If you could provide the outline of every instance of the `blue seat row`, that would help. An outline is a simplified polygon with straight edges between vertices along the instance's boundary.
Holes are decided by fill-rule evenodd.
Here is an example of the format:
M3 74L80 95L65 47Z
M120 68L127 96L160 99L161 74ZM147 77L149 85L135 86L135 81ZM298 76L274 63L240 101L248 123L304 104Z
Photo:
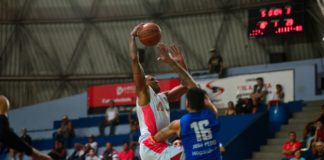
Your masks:
M248 126L255 121L259 114L245 114L247 115L229 116L220 116L219 119L221 123L220 129L218 134L219 136L220 141L225 145L229 143L235 136L241 132ZM108 141L118 146L124 144L122 143L129 140L129 138L127 134L126 135L106 136L100 137L96 137L97 143L98 141L99 146L103 146ZM49 139L45 139L47 140L37 140L33 142L33 146L38 149L45 150L49 149L53 147L53 140ZM182 115L186 113L186 111L178 111L176 112L172 112L171 117L172 120L177 119L179 119ZM78 137L73 140L73 143L80 143L84 144L87 143L87 137Z
M98 146L104 146L106 142L110 142L114 145L118 146L123 144L123 142L128 142L129 140L129 135L117 135L113 136L106 136L96 137L96 141L98 142ZM52 139L46 139L44 140L34 140L33 143L33 147L40 150L48 150L52 148L53 148L54 142L54 140ZM88 142L88 138L86 137L77 137L73 139L72 144L78 143L83 144L89 143Z
M89 127L98 126L100 122L102 122L103 121L105 117L103 116L97 116L95 117L87 117L76 119L71 119L71 121L74 126L74 128L85 128ZM172 120L177 119L179 119L182 115L186 113L186 111L182 110L180 111L172 111L170 114ZM129 123L128 116L127 114L120 114L119 117L119 124L127 124ZM56 120L58 121L54 121L53 128L56 129L60 128L61 122L61 120ZM136 114L132 114L132 117L136 118Z
M72 122L75 128L87 128L96 126L100 125L98 124L103 121L105 117L103 116L97 116L95 117L87 117L76 119L71 119ZM105 145L103 144L108 141L114 144L115 145L121 145L123 142L128 141L128 135L118 135L114 136L108 136L98 137L95 139L99 142L99 146ZM50 149L53 147L53 143L54 143L52 139L43 139L41 140L37 140L33 141L33 145L35 148L43 150ZM178 119L187 112L184 110L180 110L182 111L173 111L170 113L171 119L172 120ZM129 123L127 114L122 114L119 116L120 124L119 122L120 125ZM75 143L79 143L83 144L87 143L87 137L77 137L73 140L73 144ZM53 126L54 130L60 128L61 122L61 120L56 120L58 121L54 121ZM136 119L136 114L133 114L132 117Z

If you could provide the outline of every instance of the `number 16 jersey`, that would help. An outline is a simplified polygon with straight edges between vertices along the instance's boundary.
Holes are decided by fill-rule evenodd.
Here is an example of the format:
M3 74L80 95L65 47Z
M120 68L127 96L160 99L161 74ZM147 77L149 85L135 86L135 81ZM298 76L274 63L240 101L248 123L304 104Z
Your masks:
M203 109L197 112L190 112L183 116L180 120L181 129L180 132L180 136L184 148L185 156L185 160L221 160L221 157L219 147L219 143L216 138L216 133L218 132L220 125L219 121L213 113L213 112L208 109Z

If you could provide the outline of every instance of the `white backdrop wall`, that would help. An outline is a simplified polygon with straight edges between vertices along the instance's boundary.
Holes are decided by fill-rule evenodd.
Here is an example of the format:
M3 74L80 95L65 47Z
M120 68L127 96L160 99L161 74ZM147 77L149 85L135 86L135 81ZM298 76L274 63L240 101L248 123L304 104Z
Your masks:
M239 98L250 98L250 94L253 92L253 88L256 83L256 78L261 77L264 79L266 89L268 93L266 97L266 101L272 100L274 96L276 90L275 85L280 83L283 87L283 90L285 94L284 102L294 101L294 70L285 70L283 71L275 71L251 74L235 76L230 77L221 79L212 79L198 80L197 83L205 90L206 90L213 103L220 108L227 108L227 102L233 101L235 105Z

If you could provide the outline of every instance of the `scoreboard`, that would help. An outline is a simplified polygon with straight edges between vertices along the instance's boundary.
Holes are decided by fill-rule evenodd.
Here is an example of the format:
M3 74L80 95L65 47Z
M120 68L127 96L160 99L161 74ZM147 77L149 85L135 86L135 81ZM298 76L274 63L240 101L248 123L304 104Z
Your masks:
M257 37L263 37L280 35L298 33L305 31L304 24L304 15L305 11L304 7L304 3L300 1L296 2L292 2L269 5L256 8L250 9L248 15L248 37L252 38Z

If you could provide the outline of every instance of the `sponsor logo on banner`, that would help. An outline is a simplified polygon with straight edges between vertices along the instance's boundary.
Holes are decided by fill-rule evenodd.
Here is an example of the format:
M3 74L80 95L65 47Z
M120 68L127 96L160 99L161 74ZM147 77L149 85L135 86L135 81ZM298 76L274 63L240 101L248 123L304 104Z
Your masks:
M213 85L211 84L216 80L212 81L208 83L207 83L206 87L210 89L212 92L213 94L214 92L215 96L217 96L221 95L224 91L225 89L224 88L219 86Z
M113 84L97 86L92 86L88 88L88 104L89 108L103 107L108 105L106 104L108 104L110 100L114 100L116 106L118 106L135 105L136 101L136 88L134 84L135 83L124 83L120 84ZM176 86L180 85L180 81L177 79L171 79L167 80L159 80L160 87L162 92L165 91L169 90Z
M117 96L119 96L126 92L126 94L135 94L136 88L133 84L132 86L125 86L127 87L119 86L117 87L116 92Z
M267 91L268 92L266 100L268 101L273 99L275 92L275 84L281 84L285 93L284 101L286 102L294 100L294 94L293 70L286 70L284 71L278 71L263 73L252 74L236 76L220 79L206 79L197 81L201 88L205 89L211 99L213 103L215 103L218 108L226 108L229 101L233 101L235 105L239 98L250 98L250 95L253 91L254 86L256 83L256 78L261 76L264 80Z

